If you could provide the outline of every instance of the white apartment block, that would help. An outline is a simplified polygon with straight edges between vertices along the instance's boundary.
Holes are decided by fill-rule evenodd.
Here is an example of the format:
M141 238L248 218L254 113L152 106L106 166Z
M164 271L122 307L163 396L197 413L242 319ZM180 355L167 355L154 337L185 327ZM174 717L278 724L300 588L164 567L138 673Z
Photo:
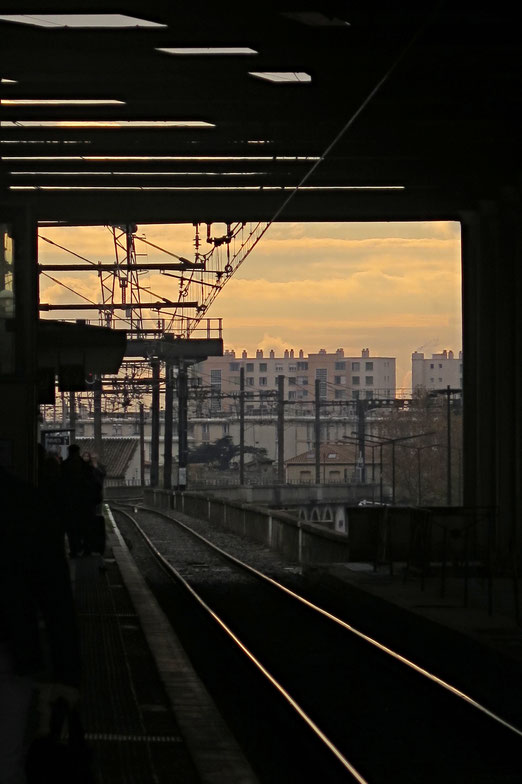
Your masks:
M325 401L339 401L375 398L396 398L396 361L394 357L372 357L368 348L362 349L360 356L346 356L341 348L330 354L324 349L305 355L303 351L285 350L282 356L276 356L272 349L265 357L263 350L257 350L255 357L248 357L246 350L238 357L234 351L225 351L224 357L213 357L191 367L191 384L209 388L214 394L214 413L236 410L241 368L245 370L245 410L247 414L262 408L264 402L274 401L280 375L284 376L284 395L286 401L295 403L297 407L305 410L313 408L315 397L315 381L320 381L320 400Z
M445 389L449 386L453 389L462 389L462 379L463 357L461 350L456 358L453 351L445 350L439 353L434 353L431 358L425 358L422 352L412 352L412 389L421 388L432 390Z

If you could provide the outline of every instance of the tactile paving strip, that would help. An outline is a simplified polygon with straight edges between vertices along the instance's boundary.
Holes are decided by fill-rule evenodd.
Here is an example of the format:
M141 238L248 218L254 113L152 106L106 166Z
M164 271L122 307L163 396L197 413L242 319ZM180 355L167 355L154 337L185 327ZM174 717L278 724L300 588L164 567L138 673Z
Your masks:
M83 678L81 710L87 741L93 752L95 773L99 784L148 784L170 784L174 781L181 781L185 784L196 784L199 779L182 739L133 607L115 562L109 558L105 572L99 569L100 561L95 557L77 559L71 564L81 641Z

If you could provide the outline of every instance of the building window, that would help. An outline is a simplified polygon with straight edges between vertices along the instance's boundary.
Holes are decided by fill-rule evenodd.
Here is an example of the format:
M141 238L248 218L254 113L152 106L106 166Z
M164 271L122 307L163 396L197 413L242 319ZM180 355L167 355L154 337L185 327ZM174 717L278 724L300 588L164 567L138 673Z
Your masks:
M441 363L439 363L439 369L443 369L441 368L443 367Z
M334 367L335 370L345 370L346 366L346 362L344 361L336 361Z
M255 385L254 384L254 378L250 377L249 376L246 380L246 385L251 386Z
M202 427L202 439L203 443L208 441L210 436L209 429L209 424L203 424Z
M308 362L303 362L305 361L301 362L298 362L297 365L297 370L308 370Z
M288 396L289 400L295 400L297 396L297 393L294 391L292 391L288 393Z
M275 371L277 372L281 372L284 371L284 367L281 365L276 365L275 367Z
M366 390L366 398L368 399L372 399L373 397L373 391L371 390Z
M229 423L224 423L222 426L222 430L223 436L228 435L229 433Z
M297 366L295 365L289 365L288 370L290 372L296 372L297 368Z
M267 377L259 377L259 385L262 386L267 386Z
M296 385L296 377L289 377L288 380L289 385Z
M365 365L365 370L368 371L373 371L373 362L366 362Z
M340 400L345 400L346 398L346 390L342 389L343 390L335 390L335 399Z
M246 372L253 372L254 370L254 363L247 363L246 366Z
M374 380L373 376L366 376L365 379L365 385L368 386L373 386Z
M438 382L440 382L444 381L443 380L440 376L438 380L440 381Z
M267 372L267 363L260 363L259 366L259 372Z
M236 362L231 362L230 364L229 362L229 367L230 371L239 371L240 367L240 363Z
M297 383L298 385L307 386L308 384L308 377L304 376L297 377Z
M357 400L359 399L359 390L353 390L352 393L352 399Z
M334 383L339 385L341 384L345 384L346 382L346 377L344 376L334 376Z
M352 371L356 371L356 372L360 371L360 363L358 362L353 362L352 361L351 366Z
M360 377L358 376L352 376L352 386L356 386L360 385Z
M432 364L434 363L430 364L430 369L434 369L434 364Z

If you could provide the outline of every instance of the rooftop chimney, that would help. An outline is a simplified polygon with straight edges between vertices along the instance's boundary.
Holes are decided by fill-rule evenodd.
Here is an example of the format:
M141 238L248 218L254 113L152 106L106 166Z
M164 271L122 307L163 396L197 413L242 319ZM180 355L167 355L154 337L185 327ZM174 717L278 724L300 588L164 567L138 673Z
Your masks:
M304 357L304 353L302 349L300 349L299 352L299 358L303 358Z
M362 358L368 358L370 355L369 348L363 348L361 354Z
M275 354L273 349L271 350L270 351L270 359L274 359L275 358Z
M256 358L263 358L263 350L259 349L257 350L256 351Z
M247 359L247 351L245 350L243 350L242 355L242 359Z
M289 356L289 351L286 349L285 348L284 354L284 358L288 358Z
M290 351L290 358L294 358L294 351L292 348Z

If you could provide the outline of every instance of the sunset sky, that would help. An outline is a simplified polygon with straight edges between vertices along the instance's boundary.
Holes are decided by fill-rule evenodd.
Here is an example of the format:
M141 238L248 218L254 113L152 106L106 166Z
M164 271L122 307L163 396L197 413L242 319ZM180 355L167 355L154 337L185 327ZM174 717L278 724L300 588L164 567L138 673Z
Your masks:
M273 224L245 262L225 286L206 315L223 318L225 348L254 353L258 347L280 353L286 348L303 349L305 353L344 348L346 355L359 355L362 348L369 347L371 355L397 357L397 387L411 387L411 352L422 349L426 355L445 349L461 350L460 225L454 222L387 223L281 223ZM113 237L105 227L44 228L39 233L93 261L114 261ZM193 258L193 226L187 225L138 226L138 234L176 254ZM94 301L100 302L100 285L95 273L51 272L52 276ZM40 280L41 302L72 303L79 300L74 294L43 276ZM142 284L162 296L177 298L177 281L153 271L142 278ZM73 262L72 256L41 241L39 256L40 263ZM147 253L144 262L166 261L165 254L137 242L137 250ZM73 317L96 318L95 312L43 314L55 318Z

